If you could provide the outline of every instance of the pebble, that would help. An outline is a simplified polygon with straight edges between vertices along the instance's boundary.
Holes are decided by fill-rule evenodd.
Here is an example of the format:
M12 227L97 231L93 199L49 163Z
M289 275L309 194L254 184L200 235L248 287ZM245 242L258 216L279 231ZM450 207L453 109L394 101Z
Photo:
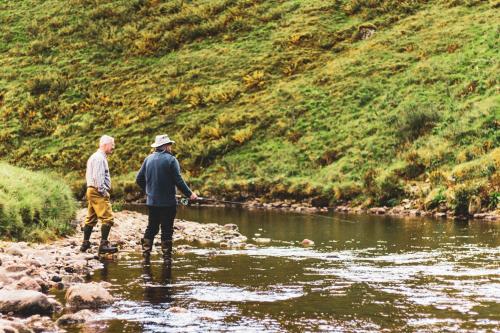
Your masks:
M164 312L177 313L186 313L189 311L186 308L174 306L175 307L171 307Z
M313 243L315 242L309 239L304 239L301 243L301 245L306 246L314 246L315 243Z
M257 243L262 244L266 244L271 242L271 238L254 238L254 241Z

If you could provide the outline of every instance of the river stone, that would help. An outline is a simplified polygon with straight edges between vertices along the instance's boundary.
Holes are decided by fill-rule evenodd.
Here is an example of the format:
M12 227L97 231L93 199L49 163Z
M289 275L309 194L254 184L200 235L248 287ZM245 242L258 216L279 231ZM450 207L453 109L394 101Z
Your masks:
M175 313L186 313L189 311L186 308L174 306L175 307L172 307L166 310L166 312Z
M63 284L68 285L80 283L83 283L84 281L85 280L81 277L76 275L64 275L61 280Z
M254 241L257 243L263 244L270 243L271 241L271 239L269 238L254 238Z
M55 308L54 302L50 300L47 296L37 291L29 290L0 290L0 312L5 313L14 312L12 313L21 315L44 314L50 314L54 312Z
M72 308L82 309L87 308L97 308L112 304L114 300L110 293L103 287L97 283L81 283L71 286L66 293L65 298L68 306Z
M469 215L473 215L477 213L480 213L481 209L481 198L478 196L472 196L469 203L468 210Z
M11 278L7 276L7 274L2 271L0 271L0 287L8 285L13 281Z
M15 256L23 256L23 252L20 247L16 244L12 244L5 249L5 253Z
M26 326L34 332L36 333L49 332L60 332L60 331L56 325L49 317L37 315L35 315L30 317L24 322Z
M94 314L93 312L87 309L84 309L72 314L66 314L60 317L57 321L57 325L64 327L69 326L80 324L87 322Z
M38 282L34 279L30 277L26 276L21 278L15 285L15 289L33 290L41 292L42 288Z
M304 246L313 246L315 244L314 241L307 239L305 239L300 243Z
M236 231L238 230L238 226L235 224L226 224L225 226L224 224L224 229L228 230L232 230Z
M34 332L30 329L23 323L19 321L13 321L4 319L0 319L0 333L32 333Z
M11 264L5 267L5 271L9 272L10 273L14 273L23 272L29 269L28 268L28 267L24 265L15 264Z

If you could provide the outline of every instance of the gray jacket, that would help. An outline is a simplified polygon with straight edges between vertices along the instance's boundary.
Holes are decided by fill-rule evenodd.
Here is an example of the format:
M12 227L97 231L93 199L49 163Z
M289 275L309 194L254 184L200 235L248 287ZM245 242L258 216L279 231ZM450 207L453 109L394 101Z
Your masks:
M180 172L180 168L178 160L171 154L167 152L161 152L157 151L148 156L144 161L136 177L136 182L143 190L147 196L147 200L146 204L149 206L157 206L161 207L168 206L175 206L177 203L175 196L176 192L176 186L180 189L185 196L190 197L192 192L183 179Z

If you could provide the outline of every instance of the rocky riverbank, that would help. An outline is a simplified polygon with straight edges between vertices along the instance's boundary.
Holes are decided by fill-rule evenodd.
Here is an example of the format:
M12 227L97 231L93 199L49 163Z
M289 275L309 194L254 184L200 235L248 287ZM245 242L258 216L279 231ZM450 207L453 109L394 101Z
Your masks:
M500 221L500 209L494 210L490 210L478 208L471 205L469 208L469 216L458 216L451 210L446 207L440 207L430 210L422 209L417 201L405 199L398 205L394 207L373 207L367 208L360 206L341 205L332 207L317 205L307 201L299 202L288 200L268 202L260 199L246 201L241 203L242 206L251 209L262 209L275 210L292 211L300 213L324 213L332 211L341 213L356 214L389 215L389 216L402 217L408 216L413 217L431 217L443 219L474 219L492 221ZM214 205L201 203L201 205L208 206L225 206L220 204Z
M85 253L78 252L83 234L77 226L75 234L49 244L33 244L22 242L0 242L0 333L15 332L63 332L65 328L84 323L92 318L94 310L113 303L114 299L107 289L108 283L86 283L86 278L96 269L103 266L96 254L100 232L94 232L91 239L93 247ZM246 244L247 238L239 233L236 225L203 224L176 219L174 226L174 239L176 246L174 250L181 253L186 247L209 245L213 246L242 248L250 245ZM111 259L115 260L128 253L141 251L140 238L147 224L147 216L135 212L123 211L115 214L116 222L109 239L120 247L120 252ZM56 291L65 293L65 299L63 303L57 301L53 295ZM82 223L86 211L80 210L74 225Z

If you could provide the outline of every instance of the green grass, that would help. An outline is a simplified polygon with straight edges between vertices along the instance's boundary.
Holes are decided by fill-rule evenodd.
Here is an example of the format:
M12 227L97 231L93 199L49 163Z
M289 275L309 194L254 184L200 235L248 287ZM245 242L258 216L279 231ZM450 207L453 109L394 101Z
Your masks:
M74 216L76 209L76 203L68 186L54 175L41 172L34 172L11 166L0 161L0 238L5 239L39 241L46 241L70 233L72 229L69 222Z
M294 0L102 1L72 0L70 5L56 0L0 1L0 81L0 158L28 168L50 168L64 175L76 191L81 187L86 160L103 132L116 136L118 149L109 162L113 176L120 176L115 184L115 196L122 197L137 191L132 180L156 134L167 133L177 142L176 151L190 183L204 194L222 195L233 198L251 196L310 198L327 203L350 200L368 204L394 204L402 196L414 196L409 185L422 187L422 203L434 185L428 186L431 175L442 174L445 180L484 161L500 144L499 48L498 2L467 0L392 1L341 0L331 1ZM450 189L470 183L484 185L484 204L499 191L498 159L486 170L435 185Z

